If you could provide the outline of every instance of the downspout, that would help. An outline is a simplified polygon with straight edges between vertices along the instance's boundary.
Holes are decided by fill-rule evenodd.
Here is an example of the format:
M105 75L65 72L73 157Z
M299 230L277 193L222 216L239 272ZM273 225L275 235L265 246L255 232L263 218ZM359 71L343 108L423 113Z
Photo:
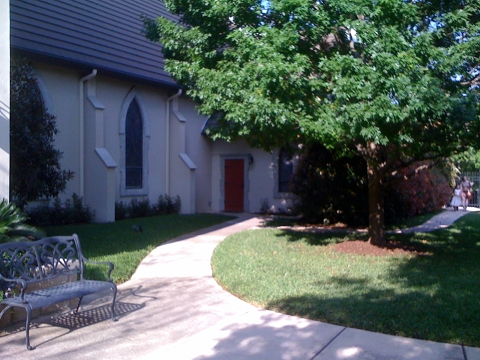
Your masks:
M79 102L80 106L79 115L79 179L80 183L79 196L84 198L84 93L83 95L84 89L84 83L97 75L97 69L93 69L92 73L84 77L79 80Z
M166 174L166 195L170 195L170 153L169 146L170 140L169 142L170 136L170 102L174 99L178 97L182 94L182 89L179 89L177 93L167 98L166 103L166 132L165 130L166 138Z

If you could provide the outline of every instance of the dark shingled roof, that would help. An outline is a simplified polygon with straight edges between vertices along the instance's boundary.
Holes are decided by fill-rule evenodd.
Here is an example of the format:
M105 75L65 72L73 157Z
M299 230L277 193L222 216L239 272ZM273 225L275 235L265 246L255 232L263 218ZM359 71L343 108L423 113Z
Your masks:
M11 45L13 55L17 52L27 55L34 59L48 61L52 63L78 67L90 72L94 67L102 72L122 77L175 87L178 87L169 74L164 71L164 61L161 44L149 42L141 32L143 25L141 15L155 18L161 15L174 19L173 15L168 13L162 0L79 0L10 0L11 32Z

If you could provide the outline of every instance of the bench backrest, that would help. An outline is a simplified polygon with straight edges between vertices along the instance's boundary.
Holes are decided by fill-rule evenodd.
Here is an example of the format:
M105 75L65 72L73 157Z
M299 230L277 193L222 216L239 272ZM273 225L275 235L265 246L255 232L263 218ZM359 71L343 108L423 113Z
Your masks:
M71 236L58 236L45 238L35 241L11 242L0 245L0 279L5 278L16 279L20 278L29 283L41 281L48 278L49 279L62 275L71 275L76 274L83 278L84 258L80 246L78 235L74 234Z

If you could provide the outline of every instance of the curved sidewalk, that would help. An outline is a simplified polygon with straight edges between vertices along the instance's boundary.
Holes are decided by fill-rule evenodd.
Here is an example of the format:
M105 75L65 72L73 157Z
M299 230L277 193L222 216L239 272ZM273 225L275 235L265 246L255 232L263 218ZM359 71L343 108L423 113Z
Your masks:
M37 348L32 351L25 350L25 331L14 331L0 338L0 357L6 359L40 359L63 358L96 359L163 359L172 360L195 359L199 360L216 359L313 359L317 360L364 359L407 359L430 360L449 359L467 360L480 359L480 349L398 337L322 323L259 309L240 300L222 289L213 279L210 266L210 259L215 246L229 234L261 226L263 219L243 213L238 219L176 239L153 250L143 261L131 280L119 286L119 294L117 304L118 322L110 321L106 298L91 298L77 317L69 313L40 319L30 333L32 345ZM442 218L437 224L432 223L425 231L448 225L467 212L445 211L437 216Z
M453 211L453 209L449 208L441 213L440 213L421 225L406 229L394 231L391 233L404 233L423 232L427 232L435 230L440 229L446 228L451 225L457 220L464 215L468 214L469 212L473 212L480 211L480 209L475 207L468 207L466 211L462 209L457 211Z

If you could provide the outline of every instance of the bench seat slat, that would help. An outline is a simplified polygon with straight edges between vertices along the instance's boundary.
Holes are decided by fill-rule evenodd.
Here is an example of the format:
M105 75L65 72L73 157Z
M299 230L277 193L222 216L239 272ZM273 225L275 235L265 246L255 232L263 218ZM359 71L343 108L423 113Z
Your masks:
M41 308L56 303L82 297L91 294L106 290L113 290L114 285L108 282L91 280L85 280L81 281L77 281L51 287L44 289L35 290L24 295L25 303L22 303L20 297L14 297L4 300L3 304L15 306L28 306L32 309Z

